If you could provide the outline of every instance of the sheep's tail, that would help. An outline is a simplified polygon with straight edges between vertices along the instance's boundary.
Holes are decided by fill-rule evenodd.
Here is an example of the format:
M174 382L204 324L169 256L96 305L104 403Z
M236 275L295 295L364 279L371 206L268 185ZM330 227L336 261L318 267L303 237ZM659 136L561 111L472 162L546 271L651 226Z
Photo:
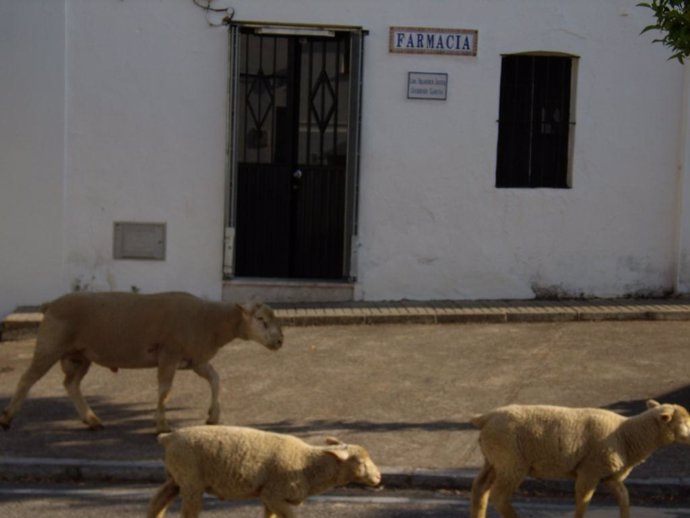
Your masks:
M490 415L491 414L479 414L481 415L476 415L469 419L470 423L474 425L475 427L480 429L484 427L484 425L488 422Z
M169 478L164 485L159 488L150 500L147 514L147 518L162 518L165 516L167 509L174 499L178 496L180 489L176 482L171 478Z

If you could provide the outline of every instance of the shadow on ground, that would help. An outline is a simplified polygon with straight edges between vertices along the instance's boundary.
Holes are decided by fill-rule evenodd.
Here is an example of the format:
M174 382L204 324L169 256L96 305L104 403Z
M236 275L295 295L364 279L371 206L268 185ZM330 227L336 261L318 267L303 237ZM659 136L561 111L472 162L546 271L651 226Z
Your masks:
M90 397L89 402L104 424L104 430L90 430L78 419L75 409L69 400L63 397L36 397L28 400L17 415L9 430L0 432L0 451L8 456L24 457L85 458L100 460L156 460L161 458L162 447L157 443L153 419L153 406L149 404L113 404L105 398ZM324 433L378 433L463 431L473 429L469 423L451 420L380 422L368 420L328 419L250 422L241 424L270 431L301 436ZM202 424L196 409L179 406L168 408L168 416L171 426L175 429ZM0 403L0 408L4 408L8 401L4 398ZM223 424L234 424L228 420Z
M474 426L467 422L452 421L448 420L417 422L379 422L355 420L315 420L298 423L288 420L271 423L253 423L248 426L281 433L296 434L333 430L334 429L361 432L377 433L415 430L430 431L451 431L474 430Z
M650 395L649 399L653 399L663 403L670 403L680 405L690 410L690 385L685 386L669 392L656 395ZM606 406L605 408L627 416L638 414L646 410L646 403L647 399L633 400L618 401Z
M0 429L0 452L7 456L26 457L85 458L115 460L122 458L159 458L161 449L156 440L153 417L152 405L136 404L123 405L107 403L104 398L90 397L89 402L95 412L101 419L105 428L101 430L89 430L79 419L71 402L63 397L38 397L27 400L7 431ZM196 423L178 418L175 424L180 427ZM0 400L0 408L4 408L8 400ZM179 408L171 407L169 411L173 412Z

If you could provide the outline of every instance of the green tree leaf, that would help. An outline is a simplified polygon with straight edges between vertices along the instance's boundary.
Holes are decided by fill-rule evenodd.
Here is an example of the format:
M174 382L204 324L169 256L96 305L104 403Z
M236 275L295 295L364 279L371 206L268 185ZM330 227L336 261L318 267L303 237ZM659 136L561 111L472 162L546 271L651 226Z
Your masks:
M662 33L661 38L654 39L651 43L660 43L670 49L672 53L668 60L676 59L682 64L685 58L690 57L690 0L653 0L649 2L641 2L636 5L651 10L656 20L655 24L648 25L642 29L641 34L654 30Z

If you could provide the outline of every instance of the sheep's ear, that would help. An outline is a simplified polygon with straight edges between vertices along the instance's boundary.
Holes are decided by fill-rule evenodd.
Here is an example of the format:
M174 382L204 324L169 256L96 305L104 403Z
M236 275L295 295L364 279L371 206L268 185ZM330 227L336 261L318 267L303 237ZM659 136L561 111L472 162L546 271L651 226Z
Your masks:
M658 401L651 399L646 402L646 403L647 408L649 409L661 406L661 405Z
M245 317L249 317L253 315L256 311L259 306L259 304L254 302L250 303L242 304L238 304L238 306Z
M671 409L665 409L659 414L659 418L663 423L667 423L671 421L673 417L674 412L673 408L669 408Z
M336 437L331 436L327 436L325 439L325 443L328 445L343 445L344 443L336 438Z
M348 450L344 448L335 448L329 449L322 450L327 454L335 456L338 460L342 461L346 461L350 456L350 454Z

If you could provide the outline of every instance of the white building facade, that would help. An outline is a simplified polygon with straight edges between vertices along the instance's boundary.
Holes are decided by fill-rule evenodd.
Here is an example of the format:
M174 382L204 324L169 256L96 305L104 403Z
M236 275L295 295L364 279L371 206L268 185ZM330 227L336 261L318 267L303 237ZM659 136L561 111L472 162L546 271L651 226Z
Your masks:
M683 65L667 60L670 52L639 31L652 22L651 12L627 0L540 1L472 0L424 2L379 0L213 1L210 13L191 0L0 0L0 317L20 305L37 304L70 290L188 291L210 299L242 300L526 299L545 296L576 297L657 296L690 292L690 215L688 79Z

